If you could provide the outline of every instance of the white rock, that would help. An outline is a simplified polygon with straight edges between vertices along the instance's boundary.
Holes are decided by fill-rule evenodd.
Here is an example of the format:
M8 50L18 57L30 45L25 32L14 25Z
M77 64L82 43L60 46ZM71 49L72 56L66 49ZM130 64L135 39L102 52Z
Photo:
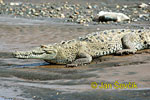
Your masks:
M22 2L10 2L10 5L13 5L11 6L16 5L17 6L22 4Z
M127 21L131 19L126 15L122 13L110 12L100 11L98 15L100 20L105 21L118 21L116 22Z
M0 3L3 4L4 3L3 0L0 0Z
M122 6L125 8L128 8L128 6L126 5Z
M141 8L145 8L149 6L148 4L143 3L138 6Z
M140 18L144 17L148 17L146 18L150 17L150 14L140 14L139 16Z
M118 5L116 5L116 8L120 8L120 6Z
M65 15L63 14L60 15L61 18L65 18Z

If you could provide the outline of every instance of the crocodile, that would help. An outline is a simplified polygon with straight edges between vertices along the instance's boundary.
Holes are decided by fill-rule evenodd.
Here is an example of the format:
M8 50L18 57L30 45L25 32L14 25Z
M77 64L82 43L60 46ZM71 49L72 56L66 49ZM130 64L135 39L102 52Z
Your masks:
M91 63L93 58L111 54L117 54L121 55L128 54L132 54L136 53L137 50L148 49L150 48L150 30L148 29L112 29L108 30L101 31L97 32L94 32L85 36L79 37L78 38L66 41L63 41L59 43L50 44L46 45L42 45L33 49L34 50L24 51L17 51L13 53L14 57L22 59L41 59L51 64L64 64L67 66L76 66Z

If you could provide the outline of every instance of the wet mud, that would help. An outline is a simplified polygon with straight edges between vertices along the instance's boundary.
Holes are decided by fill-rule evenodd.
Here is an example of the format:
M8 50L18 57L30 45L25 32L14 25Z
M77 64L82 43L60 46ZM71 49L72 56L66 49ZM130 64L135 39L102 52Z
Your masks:
M92 63L87 65L76 67L70 68L66 68L65 65L50 65L44 61L32 59L19 59L13 58L12 53L17 50L28 50L41 45L42 44L48 44L76 38L87 34L96 31L108 29L114 29L129 28L134 29L145 28L149 28L150 26L149 22L133 22L129 24L117 25L113 25L105 24L84 26L76 24L59 22L57 19L49 20L51 19L34 19L14 18L6 16L1 16L0 19L0 100L150 100L150 76L149 72L150 68L150 50L142 50L133 55L127 55L123 56L111 55L101 57L94 59ZM134 89L94 89L90 86L92 82L96 82L99 84L102 82L110 83L113 84L116 80L120 83L129 82L135 82L138 88ZM33 0L34 4L35 0Z
M66 68L65 65L50 65L45 62L40 60L24 59L19 59L13 58L12 53L16 50L24 50L31 49L42 44L47 44L57 42L64 40L75 38L81 35L84 35L99 29L103 30L108 28L100 28L104 26L93 26L89 27L74 25L58 25L56 24L52 25L46 24L48 25L21 25L23 26L17 25L11 25L7 24L7 25L2 24L0 27L1 34L0 39L1 44L0 53L0 92L1 96L6 98L11 98L16 99L14 98L29 100L49 100L49 98L52 100L58 99L65 100L71 98L74 100L77 98L79 100L83 98L87 98L87 100L91 100L91 98L100 99L98 98L108 99L112 98L112 100L121 99L138 98L145 99L149 98L150 78L149 80L150 74L149 75L150 66L149 68L150 62L150 50L143 50L139 51L134 55L127 55L123 56L109 55L94 59L92 63L87 65L71 68ZM102 82L114 83L116 80L120 82L134 82L138 84L138 90L115 90L115 89L107 91L108 90L99 90L91 88L91 83L96 82L100 84ZM113 28L118 28L117 26L110 26ZM125 26L118 26L121 28L125 28ZM110 95L107 98L105 94ZM147 97L143 96L147 94Z

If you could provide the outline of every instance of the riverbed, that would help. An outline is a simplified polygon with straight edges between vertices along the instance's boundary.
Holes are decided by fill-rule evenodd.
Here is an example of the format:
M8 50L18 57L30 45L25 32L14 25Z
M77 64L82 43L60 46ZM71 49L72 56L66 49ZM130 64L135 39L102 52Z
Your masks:
M28 59L17 59L12 56L12 52L19 50L30 50L35 47L45 44L57 43L63 40L68 40L83 36L90 33L107 29L121 29L125 28L136 29L142 28L149 29L150 25L150 22L146 21L138 22L140 21L122 24L96 24L98 25L89 24L88 26L75 23L66 23L63 21L58 19L52 18L33 19L8 16L0 16L0 100L64 100L126 100L150 100L150 76L149 72L150 68L150 50L142 50L133 55L118 56L114 55L109 55L94 59L92 63L84 66L80 66L72 68L66 68L65 65L50 65L42 60ZM136 82L137 88L127 89L99 89L97 86L96 90L91 87L91 83L94 82L98 83L98 86L103 82L104 83L114 84L117 81L120 83ZM35 0L34 1L31 3L35 3Z

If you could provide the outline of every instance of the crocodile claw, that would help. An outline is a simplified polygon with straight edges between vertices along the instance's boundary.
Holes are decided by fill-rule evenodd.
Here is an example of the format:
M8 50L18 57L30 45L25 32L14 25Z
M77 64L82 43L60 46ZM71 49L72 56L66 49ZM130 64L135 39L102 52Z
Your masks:
M67 68L72 67L77 67L79 65L77 64L67 64L66 66Z

